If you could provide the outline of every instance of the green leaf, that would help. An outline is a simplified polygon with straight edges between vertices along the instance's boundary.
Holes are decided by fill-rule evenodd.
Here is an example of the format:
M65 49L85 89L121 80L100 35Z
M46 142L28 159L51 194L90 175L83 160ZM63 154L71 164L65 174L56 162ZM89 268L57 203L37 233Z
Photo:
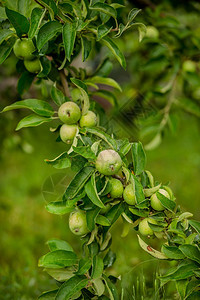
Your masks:
M71 251L61 250L56 250L51 252L50 252L40 258L38 266L39 265L40 267L51 268L61 268L70 266L74 265L77 261L77 257L75 253Z
M111 267L114 263L116 259L116 254L110 250L109 250L104 258L104 264L105 268L107 268Z
M99 296L103 295L103 294L105 290L105 286L102 280L103 279L98 278L96 279L95 279L92 281L94 285L97 295Z
M109 293L110 299L111 300L119 300L119 296L117 290L115 286L107 276L103 275L103 278L104 280Z
M190 98L188 98L182 97L181 99L177 99L176 101L176 105L177 105L181 108L187 112L188 112L198 117L200 117L200 107L199 103L198 103Z
M28 91L35 77L35 74L25 71L26 72L23 72L18 81L17 89L20 95L23 95L24 92Z
M173 201L169 199L160 193L158 192L157 191L156 195L160 201L163 206L167 209L173 212L176 206L176 203Z
M111 226L111 224L109 220L104 216L102 215L98 215L96 219L96 223L103 226Z
M45 271L52 277L56 280L62 282L67 280L74 276L75 269L73 268L75 267L69 267L65 268L55 269L48 268L44 268L44 272ZM53 299L55 299L54 297Z
M117 59L124 69L126 69L126 62L123 54L115 43L108 37L105 37L101 39L101 42L109 48L115 57Z
M29 23L26 17L15 11L11 10L6 7L5 9L6 13L7 16L10 22L13 26L15 29L18 36L19 37L20 37L24 34L28 33L29 29Z
M100 278L102 275L104 267L103 259L97 255L93 257L92 266L92 272L91 277L94 279Z
M62 91L57 88L55 88L57 87L53 85L51 89L51 97L54 102L59 106L63 105L62 104L66 102L66 99Z
M99 137L103 140L113 149L117 150L117 144L115 140L113 139L107 134L103 131L97 128L92 128L86 127L85 130L89 133L93 134Z
M102 208L96 207L95 208L91 210L87 210L86 213L87 226L90 231L93 231L95 228L95 224L96 218L101 209Z
M56 296L55 300L66 300L71 299L71 297L77 293L77 292L81 290L85 287L86 287L88 283L88 279L84 276L74 276L68 280L63 284L62 285L59 290Z
M128 21L130 22L134 21L133 20L138 14L141 10L141 9L134 8L129 12L128 17Z
M2 64L7 58L10 54L13 48L15 42L15 38L12 38L7 41L4 41L0 46L0 64Z
M59 32L61 32L62 28L62 26L59 22L55 21L50 21L42 26L39 31L37 37L37 46L38 50L41 50L43 46Z
M109 31L111 31L113 27L107 27L107 26L103 24L99 26L98 25L97 32L97 41L99 41L109 33L111 32Z
M63 29L63 39L65 52L66 58L69 60L67 61L71 61L71 56L73 52L76 36L76 30L77 26L76 22L70 23L67 22L64 26Z
M156 186L151 188L144 189L144 193L145 197L150 197L151 196L159 190L161 186L161 184L160 184Z
M136 176L132 174L131 173L131 178L130 180L133 186L133 188L135 192L136 202L137 204L142 203L145 199L143 188L142 184L140 182Z
M51 19L54 19L54 17L57 13L57 8L56 4L54 0L36 0L48 9L51 16Z
M39 8L35 8L32 10L30 22L30 27L28 32L28 36L31 40L34 37L37 32L37 31L42 20L43 14L43 10L42 10Z
M47 122L49 122L53 120L52 118L48 118L46 117L40 116L33 114L30 115L22 119L18 124L16 128L16 131L22 129L20 128L31 127L35 127Z
M71 161L67 152L63 152L63 153L59 155L59 156L52 160L45 159L45 162L48 164L52 165L54 168L59 169L67 168L71 166Z
M50 105L50 104L42 100L34 99L28 99L20 101L14 103L10 105L5 107L2 112L10 111L11 110L15 109L26 108L31 110L37 114L42 116L51 117L54 113L53 109Z
M92 42L87 39L87 38L82 36L81 38L82 50L82 61L84 62L89 56L92 49Z
M137 26L139 34L139 41L140 43L145 36L146 34L146 26L142 23L135 23L131 25L133 26Z
M184 245L179 246L180 251L188 258L194 261L195 261L200 264L200 251L198 247L198 246L186 244Z
M92 175L90 180L86 183L85 188L86 193L90 200L97 206L101 208L104 208L104 205L99 196L97 191L95 177L95 173L92 174L94 175Z
M189 220L189 224L199 233L200 233L200 222L195 220Z
M58 291L58 289L57 289L55 290L54 290L42 293L38 298L40 300L55 300L55 297Z
M50 203L46 205L46 210L50 213L60 215L64 215L64 214L72 212L75 209L73 208L75 207L66 205L66 203L62 201L57 201L55 202L50 202Z
M77 270L76 275L83 275L90 269L92 264L91 259L87 258L83 259L80 259L79 263L78 272Z
M90 78L85 81L86 83L89 82L97 84L102 84L110 86L115 88L122 92L121 86L113 79L111 78L107 78L99 76L94 76Z
M8 29L1 29L0 32L0 44L9 37L13 35L14 34L13 31L12 31Z
M185 255L181 252L179 248L175 246L172 246L162 245L162 252L170 259L184 259L185 257Z
M96 10L112 17L115 19L116 19L117 15L117 13L115 9L111 6L107 4L99 2L96 3L92 6L88 7L92 10Z
M154 249L143 241L140 237L141 236L137 235L140 247L145 251L154 257L160 259L168 259L168 257L164 254Z
M51 239L47 241L47 245L48 245L50 251L61 250L72 251L73 253L73 249L70 244L65 241L57 239Z
M87 166L87 167L82 168L74 177L68 186L63 197L64 199L65 200L69 200L75 198L75 197L83 187L87 181L91 176L94 172L96 170L92 167Z
M86 158L86 159L90 159L95 160L96 158L96 156L89 145L85 146L81 146L73 147L73 151L78 154Z
M132 156L134 168L134 171L135 175L139 175L140 174L145 170L146 162L146 155L145 153L142 145L140 141L139 143L133 143L132 146L131 151L132 149Z
M95 96L97 96L101 98L105 99L109 102L110 102L112 106L118 107L118 102L116 97L113 92L106 90L101 90L103 89L96 91L93 92L94 97Z
M109 221L111 224L111 225L116 222L116 221L120 216L124 210L124 204L121 202L117 204L112 207L105 216Z
M78 88L79 88L80 91L84 102L82 109L82 115L88 114L87 113L89 109L90 105L90 104L87 88L87 87L84 82L83 82L80 80L73 78L71 78L71 82Z
M7 19L7 17L5 11L5 7L0 7L0 22L2 22L2 21Z

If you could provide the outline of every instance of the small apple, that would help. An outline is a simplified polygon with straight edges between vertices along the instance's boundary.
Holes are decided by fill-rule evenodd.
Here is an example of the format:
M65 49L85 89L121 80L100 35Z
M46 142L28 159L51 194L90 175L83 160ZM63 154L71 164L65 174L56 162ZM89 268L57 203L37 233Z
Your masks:
M111 177L110 182L112 185L112 187L110 193L111 198L121 198L123 193L123 185L121 181L117 179L113 178L112 179Z
M24 60L24 64L27 70L32 73L39 73L41 70L41 64L39 59L37 58L33 60Z
M142 220L139 224L139 232L144 236L153 235L154 233L152 229L150 227L148 223L155 224L156 226L157 222L157 221L151 218L146 218Z
M32 60L35 56L32 53L36 50L34 45L32 41L26 38L21 38L23 39L17 39L14 45L13 50L16 57L20 59Z
M154 210L159 211L163 211L165 209L163 205L161 203L156 194L156 193L152 195L150 199L151 203L151 206ZM170 199L170 195L169 194L166 190L162 189L160 189L157 191L166 197Z
M113 175L117 173L121 168L122 166L122 162L121 158L117 152L113 150L102 150L98 155L96 162L96 168L99 172L100 173L104 175Z
M63 124L60 129L60 137L63 142L68 144L72 144L73 141L78 129L77 125L71 125Z
M71 101L67 102L66 102L61 105L58 111L58 115L61 121L66 124L70 124L69 125L77 123L81 116L81 112L79 106L75 103Z
M69 221L69 227L72 233L76 234L74 235L79 235L81 236L86 234L90 231L89 230L87 226L86 216L85 212L80 210L76 210L70 214Z
M134 189L132 184L130 184L124 189L123 196L123 197L126 203L130 205L135 205L136 203L136 199Z
M82 115L80 119L80 127L92 127L96 126L97 122L97 117L95 113L91 111L88 111L86 115Z

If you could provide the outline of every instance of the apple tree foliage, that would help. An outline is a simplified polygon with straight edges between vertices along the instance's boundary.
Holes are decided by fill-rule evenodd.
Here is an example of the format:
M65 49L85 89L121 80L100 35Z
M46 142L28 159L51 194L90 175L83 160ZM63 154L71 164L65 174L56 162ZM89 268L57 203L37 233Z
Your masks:
M81 234L82 250L82 257L78 257L71 246L67 241L52 239L48 241L49 252L40 258L39 265L58 282L58 289L42 293L39 299L119 299L119 294L115 284L119 279L108 275L106 270L115 262L116 254L112 252L112 237L109 229L120 218L124 220L123 238L132 226L138 233L138 240L141 248L157 259L175 261L177 265L159 277L162 285L175 280L180 299L197 299L200 295L200 254L199 243L200 222L191 219L192 213L181 211L170 188L154 180L153 176L146 168L146 156L141 142L131 142L127 139L119 139L111 133L106 126L102 126L99 116L99 106L92 99L96 92L103 94L116 106L117 102L112 91L101 90L101 84L120 90L122 89L117 82L108 76L110 65L109 59L105 59L92 73L86 68L77 69L72 63L80 53L83 61L87 60L91 52L98 54L101 48L111 52L122 67L126 69L126 60L116 41L124 31L133 26L139 31L139 41L143 38L146 30L143 23L134 21L140 10L134 8L127 15L123 13L124 5L109 1L84 0L80 1L62 1L46 0L28 1L20 0L15 2L4 0L0 9L1 24L0 39L0 62L2 63L9 57L15 44L18 39L28 39L33 41L35 49L33 53L35 59L39 59L41 67L37 74L30 72L25 68L23 59L17 62L17 67L21 74L18 83L18 91L21 95L30 88L30 84L45 81L51 82L51 98L50 102L39 99L25 99L17 101L4 108L4 112L16 109L28 109L32 112L19 122L16 130L26 127L38 126L44 123L58 122L57 127L51 130L57 137L57 141L61 141L59 132L63 126L67 125L67 133L71 125L77 129L71 132L70 145L66 145L66 151L53 159L47 159L46 163L57 169L66 169L75 173L61 198L47 204L46 208L48 212L59 215L70 214L70 227L75 234ZM80 126L80 120L73 124L63 124L58 117L58 110L64 103L76 101L83 117L87 116L89 110L94 112L98 121L90 127ZM105 171L99 164L99 153L109 153L114 153L111 162L104 155L102 163L109 165L111 172ZM163 244L160 250L152 249L149 237L161 239ZM95 165L98 158L98 171ZM81 221L84 228L79 228ZM77 211L79 218L75 219Z

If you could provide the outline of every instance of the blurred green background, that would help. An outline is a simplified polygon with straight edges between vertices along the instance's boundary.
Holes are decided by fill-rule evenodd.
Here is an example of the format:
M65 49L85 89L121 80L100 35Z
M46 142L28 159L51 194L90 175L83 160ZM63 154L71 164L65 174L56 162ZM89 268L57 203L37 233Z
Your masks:
M24 111L15 111L0 115L0 150L0 246L0 299L16 299L23 300L36 299L41 292L56 287L55 282L45 273L37 267L38 258L47 252L46 241L53 237L69 241L77 252L81 250L79 240L70 233L68 226L68 216L61 217L49 214L45 209L45 204L59 193L61 193L63 188L62 178L67 182L72 174L67 174L67 170L57 171L43 162L45 158L54 158L66 148L63 144L55 142L56 138L49 130L46 124L38 128L24 129L19 132L15 132L15 128L19 120L25 115ZM195 219L200 220L199 196L200 192L199 180L200 176L200 125L197 106L193 108L178 110L178 122L175 130L162 132L162 141L158 147L147 152L147 169L151 171L156 180L166 183L170 182L170 186L183 210L192 212ZM117 81L121 82L126 94L126 98L138 91L150 100L154 97L153 105L157 105L162 108L168 98L168 94L161 94L152 90L152 85L159 82L160 75L169 71L169 61L184 51L182 60L194 58L195 63L198 64L200 41L192 46L176 40L176 26L170 18L167 23L160 25L156 23L156 12L152 13L144 7L140 21L160 27L161 33L174 26L174 32L163 35L160 41L144 40L139 48L136 33L130 33L119 44L126 53L128 61L128 69L125 73L115 64L112 75ZM122 284L127 285L127 277L130 282L139 278L141 282L147 280L147 288L152 289L155 284L156 272L160 272L163 268L167 268L168 264L160 264L146 254L138 245L136 233L131 229L127 237L121 240L122 224L119 220L112 230L113 234L113 241L112 250L117 252L117 259L113 267L110 271L112 275L122 275ZM16 91L18 75L15 68L16 60L12 55L0 69L0 110L20 98ZM189 26L189 30L195 27L196 13L182 8L172 7L170 1L164 1L169 12L182 21L182 26ZM200 89L199 65L195 72L183 75L183 80L178 86L184 87L183 92L189 97L192 91ZM32 89L23 98L39 96L42 88L42 97L49 100L48 87L43 84ZM152 61L152 57L147 57L152 47L156 50L152 56L157 52L156 65L148 63L148 69L140 68L141 63ZM174 46L167 54L167 64L165 54L161 49L166 42ZM135 141L140 135L140 126L132 132L136 135L131 138ZM153 240L151 245L159 249L159 241ZM195 93L196 100L199 104L199 94ZM123 101L123 95L118 95L119 100ZM195 32L194 41L199 28L195 28ZM171 292L174 298L174 286ZM172 111L177 113L177 107ZM158 9L164 10L164 6ZM189 17L184 19L185 14Z

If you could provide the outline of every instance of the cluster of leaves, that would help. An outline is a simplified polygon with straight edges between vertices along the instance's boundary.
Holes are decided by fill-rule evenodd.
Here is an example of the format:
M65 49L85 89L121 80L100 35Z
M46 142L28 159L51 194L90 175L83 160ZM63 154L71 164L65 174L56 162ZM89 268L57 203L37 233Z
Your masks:
M136 36L133 42L132 32L128 32L119 42L120 48L124 51L127 61L129 80L126 86L126 95L133 99L132 104L134 112L129 125L134 122L139 132L139 137L145 145L146 150L154 149L161 144L164 132L169 131L173 134L177 132L177 128L180 116L183 111L198 118L200 117L199 68L199 54L200 44L198 18L200 6L196 1L176 6L174 1L167 1L157 4L157 1L151 1L153 5L144 9L142 14L138 16L139 20L147 25L147 33L142 42L138 44ZM123 95L120 100L123 101ZM138 1L138 4L143 1Z

